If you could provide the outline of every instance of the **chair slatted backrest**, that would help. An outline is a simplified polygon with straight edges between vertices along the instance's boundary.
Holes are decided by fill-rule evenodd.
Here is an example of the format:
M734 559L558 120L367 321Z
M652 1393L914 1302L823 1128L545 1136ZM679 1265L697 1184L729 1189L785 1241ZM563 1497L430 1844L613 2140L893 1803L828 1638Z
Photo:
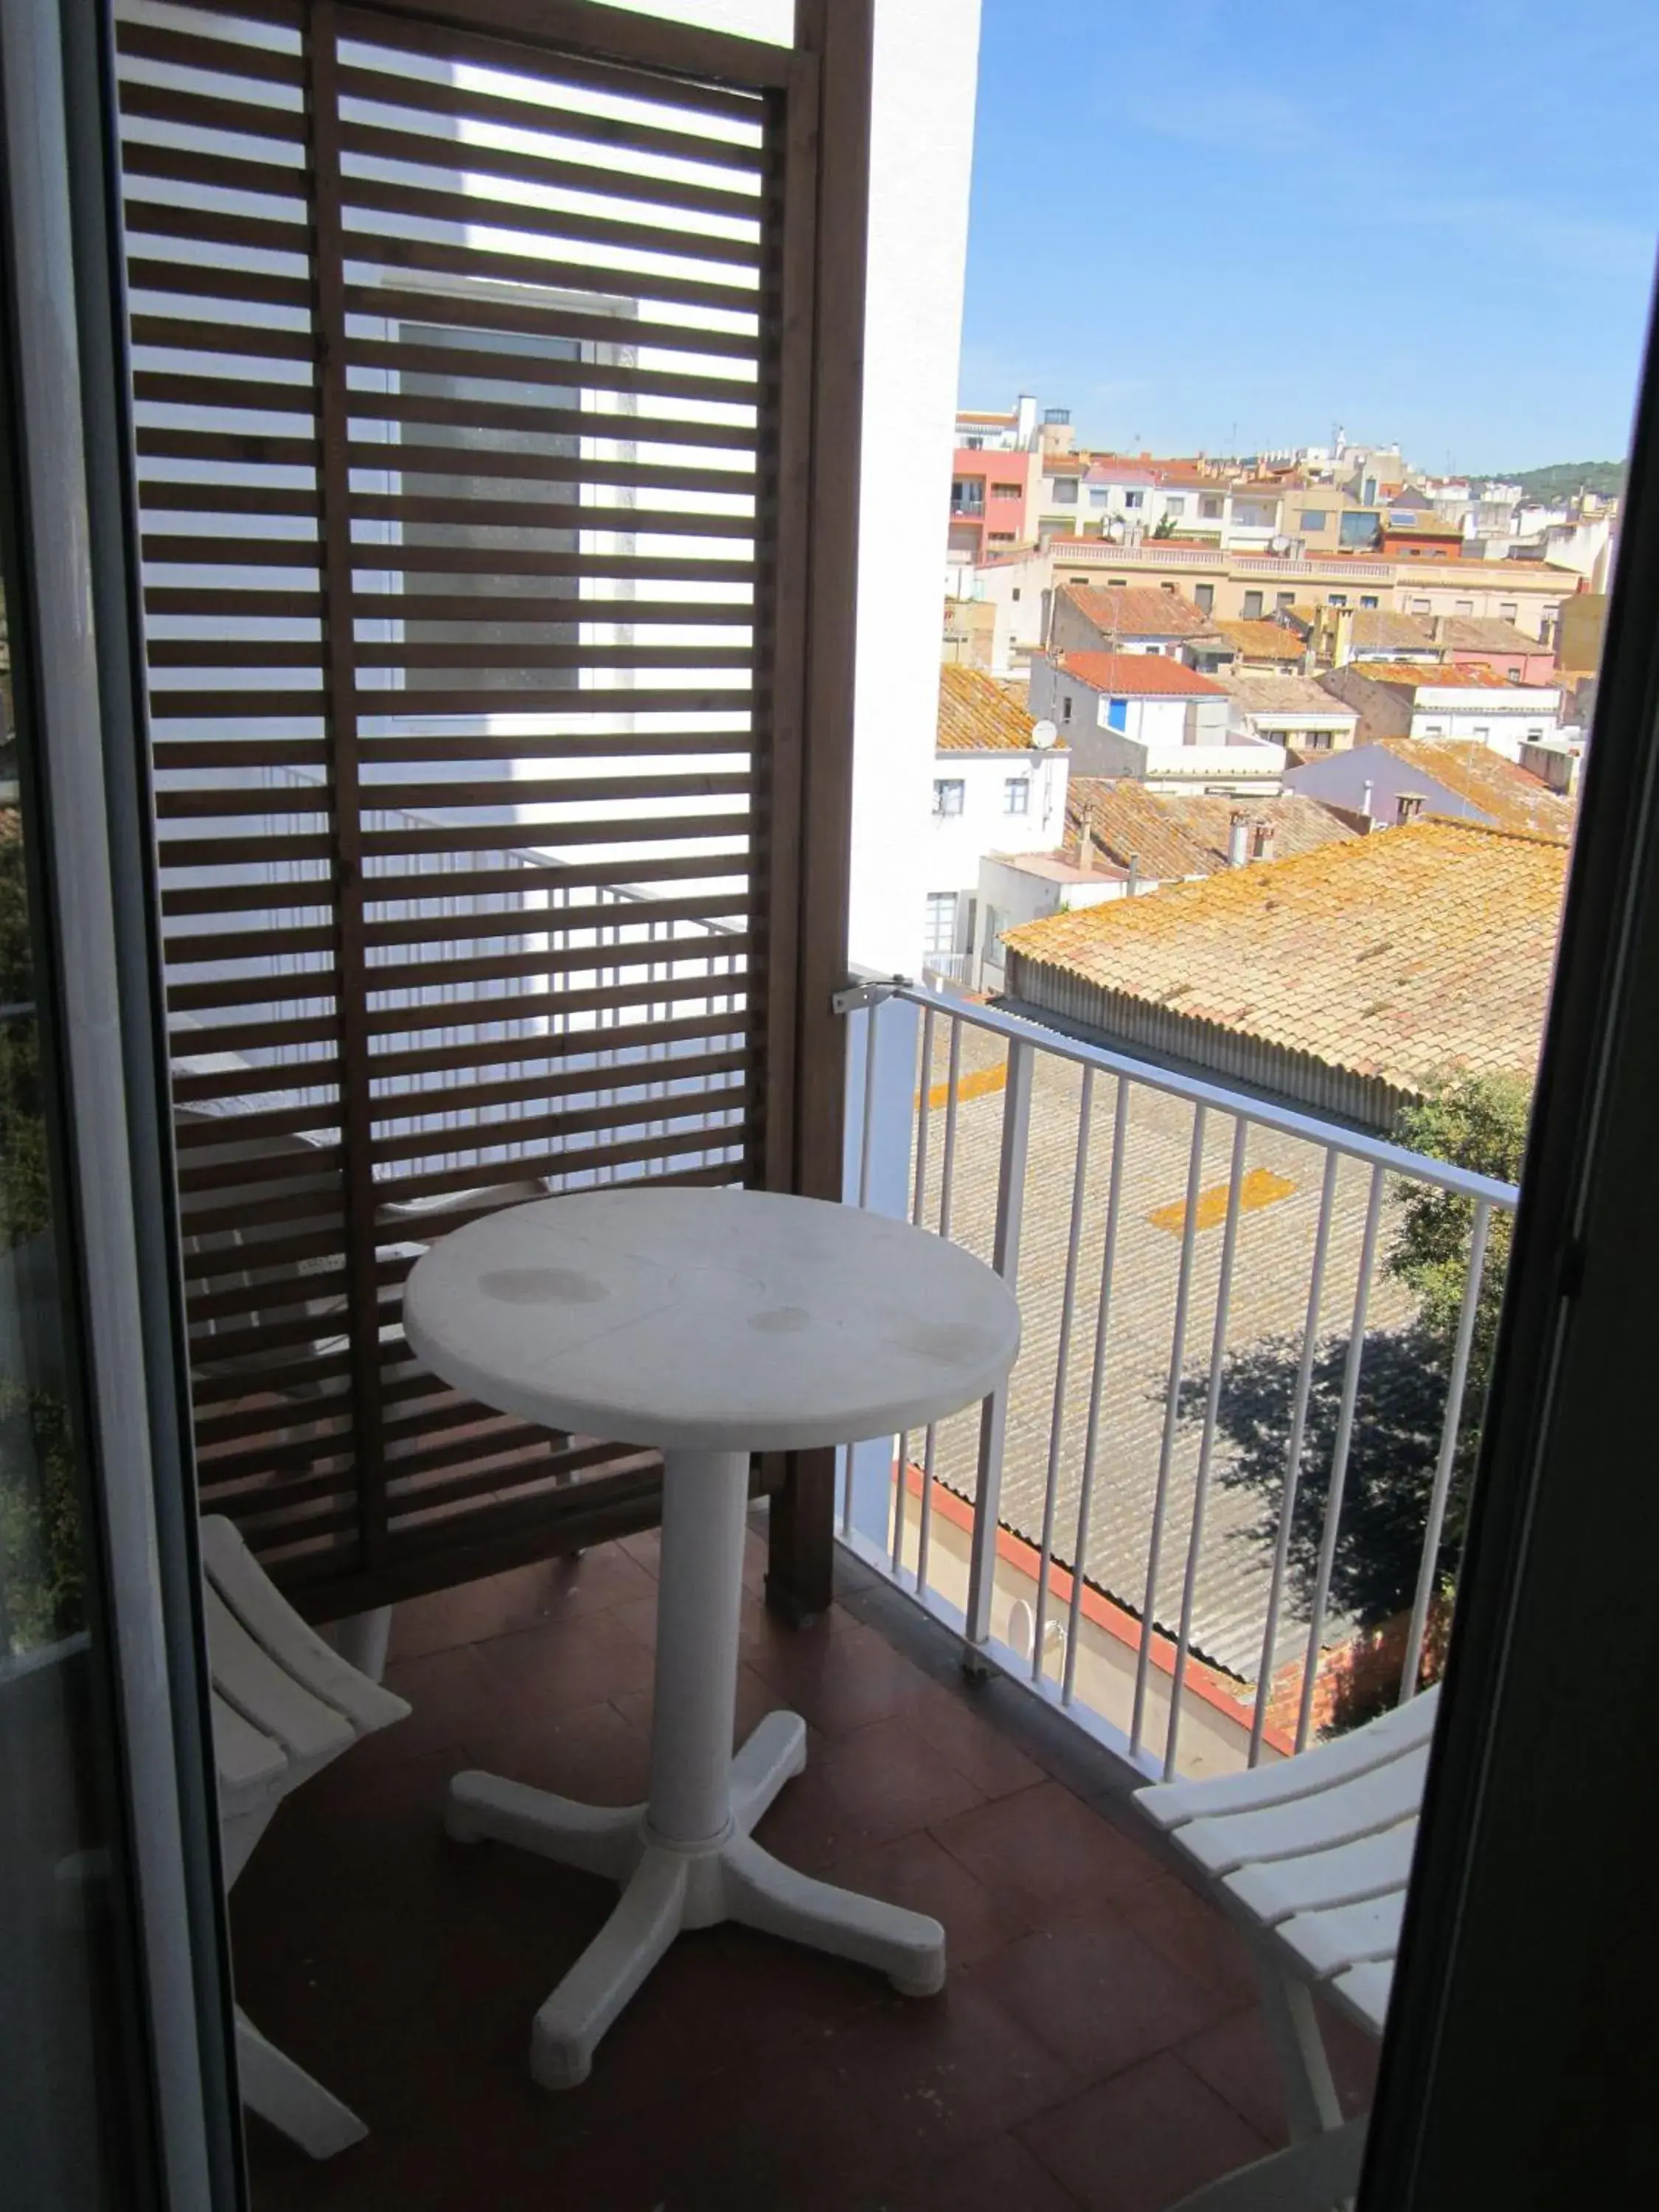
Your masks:
M289 1587L327 1583L338 1611L557 1547L557 1516L638 1513L655 1480L650 1457L495 1415L444 1389L414 1360L399 1331L400 1284L427 1238L506 1202L628 1178L788 1182L790 1134L767 1101L793 1050L806 515L780 492L811 404L800 330L815 221L813 134L791 119L816 90L807 55L577 5L372 9L314 0L123 0L116 31L154 786L202 1493Z

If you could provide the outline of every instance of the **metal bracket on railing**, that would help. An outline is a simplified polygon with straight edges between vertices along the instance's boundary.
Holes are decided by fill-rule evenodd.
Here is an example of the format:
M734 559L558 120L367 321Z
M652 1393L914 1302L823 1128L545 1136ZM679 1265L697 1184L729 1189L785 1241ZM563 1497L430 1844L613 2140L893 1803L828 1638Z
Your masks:
M836 1013L844 1015L862 1008L872 1007L884 1002L903 991L915 988L914 979L897 974L887 978L873 978L848 983L831 994L831 1007Z

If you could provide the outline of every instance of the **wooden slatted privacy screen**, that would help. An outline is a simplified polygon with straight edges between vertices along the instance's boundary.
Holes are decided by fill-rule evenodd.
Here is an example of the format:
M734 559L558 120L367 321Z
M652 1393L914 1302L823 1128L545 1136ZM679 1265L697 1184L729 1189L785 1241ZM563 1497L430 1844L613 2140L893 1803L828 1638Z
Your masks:
M781 521L778 478L791 448L789 267L807 228L811 131L789 126L807 58L623 18L624 61L335 0L133 1L116 33L153 761L202 1497L325 1613L453 1579L650 1512L656 1463L597 1438L554 1437L448 1393L413 1361L399 1330L400 1283L428 1237L506 1202L632 1177L789 1181L776 1072L791 1054L794 856L800 551ZM631 59L654 29L677 69Z

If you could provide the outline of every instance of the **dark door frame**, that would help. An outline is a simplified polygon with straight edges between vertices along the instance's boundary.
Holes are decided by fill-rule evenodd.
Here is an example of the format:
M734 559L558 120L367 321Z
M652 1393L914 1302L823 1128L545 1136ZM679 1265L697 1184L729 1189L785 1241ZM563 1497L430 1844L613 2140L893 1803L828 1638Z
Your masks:
M1649 1397L1659 1321L1659 335L1650 340L1638 412L1597 707L1460 1596L1360 2203L1373 2212L1437 2212L1455 2204L1550 2212L1656 2202L1659 2160L1650 2143L1659 1937L1654 1816L1659 1800L1659 1467Z

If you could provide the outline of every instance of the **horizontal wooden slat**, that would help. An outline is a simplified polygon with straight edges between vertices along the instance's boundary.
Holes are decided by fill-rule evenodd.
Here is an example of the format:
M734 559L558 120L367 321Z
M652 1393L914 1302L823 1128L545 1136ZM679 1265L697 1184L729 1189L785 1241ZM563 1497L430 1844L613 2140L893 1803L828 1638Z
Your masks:
M750 646L690 642L669 645L633 644L537 643L505 645L499 640L427 641L355 640L354 658L358 669L470 668L500 671L509 657L513 669L738 669L751 667L755 656ZM311 641L151 638L146 653L149 666L160 668L242 667L251 669L307 667L318 665L321 648Z
M713 898L706 895L675 900L574 903L556 907L510 908L466 915L447 914L367 921L364 930L365 942L371 948L415 944L453 944L474 939L537 932L557 933L599 927L642 929L649 926L665 928L682 921L727 925L747 912L750 902L747 896Z
M586 732L557 730L532 733L509 732L490 734L369 736L362 739L362 758L367 765L407 763L598 759L661 756L747 754L753 742L749 732L635 730L629 732Z
M495 714L710 714L738 719L750 713L752 704L747 687L736 684L708 690L657 687L580 687L534 689L502 684L485 690L404 690L388 686L360 688L355 697L358 715L371 719ZM188 689L151 691L151 713L155 720L265 720L321 717L328 701L323 690L277 690L251 686L237 690ZM292 858L307 857L295 848L286 848Z
M495 1039L464 1045L452 1042L439 1047L413 1047L376 1052L374 1061L375 1079L384 1081L452 1070L510 1065L526 1059L557 1057L561 1051L592 1051L599 1042L622 1043L635 1041L628 1024L611 1030L573 1032L562 1038ZM560 994L556 1011L563 1016L670 1006L689 1000L727 997L747 990L745 977L741 974L731 979L665 979ZM748 1025L752 1018L742 1010L718 1017L726 1026ZM436 1018L422 1018L409 1024L410 1029L439 1027ZM653 1033L653 1024L637 1024L638 1038L645 1039ZM382 1097L376 1110L385 1109L393 1102Z
M323 738L283 739L263 738L256 744L246 739L203 737L156 742L152 747L152 766L159 772L175 770L192 771L229 767L252 770L266 765L295 769L327 767L330 756Z
M759 296L752 286L713 276L691 277L480 246L405 237L348 223L343 242L349 270L377 268L574 290L611 299L634 299L741 313L757 312ZM203 234L223 242L295 251L294 240L276 235L284 227L272 221L246 237L235 235L233 225L250 218L214 218L213 228ZM193 236L196 233L150 221L154 203L143 202L143 230L175 236Z
M115 27L116 50L120 56L210 71L218 77L245 78L259 84L276 84L299 89L304 84L303 66L297 56L211 34L212 15L208 15L200 32L187 32L125 18L118 19Z
M754 823L747 813L677 818L648 817L518 826L520 837L538 827L550 843L563 847L592 843L617 844L697 838L702 841L751 836ZM458 827L373 832L365 836L365 850L372 856L412 856L424 854L459 853L497 849L506 840L501 827Z
M472 447L390 446L384 442L353 441L347 450L352 468L385 475L400 460L405 474L426 477L458 474L472 480L533 479L550 491L561 484L591 483L680 492L749 493L753 488L753 470L744 465L713 469L595 458L584 467L559 457ZM208 431L140 424L135 433L136 449L142 458L210 461L242 466L313 467L319 458L315 438L279 436L261 432Z
M472 82L442 82L388 70L361 69L347 61L337 72L342 92L355 99L453 119L541 131L604 149L658 155L752 173L762 169L765 157L759 146L631 118L617 119L573 106L552 106L527 90L515 96L508 82L487 90Z
M720 559L533 550L515 546L376 544L360 541L353 546L354 565L359 573L586 576L706 582L741 581L755 574L754 559L743 554ZM317 541L147 532L140 541L144 561L155 565L217 566L246 569L291 567L316 571L321 550Z
M574 340L585 346L657 347L688 356L702 356L753 362L760 352L755 333L664 321L647 313L614 315L556 295L544 300L460 296L347 282L344 301L349 313L381 321L396 319L423 328L434 325Z
M288 1017L274 1021L198 1025L173 1032L173 1049L185 1057L210 1056L216 1053L275 1049L313 1042L332 1045L336 1039L336 1018L332 1012L307 1017Z
M597 945L566 950L556 946L516 953L497 952L475 958L445 957L375 964L368 981L374 994L465 989L477 995L447 1005L447 1026L464 1028L483 1021L531 1018L550 1009L541 1002L558 1000L558 988L495 999L486 994L484 987L495 983L658 967L682 969L725 954L725 941L703 950L694 941L672 945ZM398 1034L401 1027L415 1025L415 1018L429 1024L440 1009L419 1006L371 1012L367 1023L371 1035ZM253 1003L254 988L238 984L235 996L203 998L204 1006ZM279 978L264 988L275 1001L290 979ZM187 1006L195 1001L169 993L169 1003ZM729 941L737 951L747 949L748 939L736 936ZM232 987L203 986L209 992Z
M186 262L165 254L152 254L138 246L130 246L127 258L128 284L131 291L228 303L262 305L310 310L313 289L306 277L269 272L236 263L222 263L207 259Z
M410 339L388 340L351 337L343 354L349 367L407 374L428 374L451 379L462 376L469 382L509 381L514 385L568 392L570 388L753 407L765 389L747 377L701 375L682 369L647 369L606 359L540 358L488 343L434 345Z
M349 385L345 402L353 422L374 421L547 436L750 453L757 441L755 425L607 409L559 408L532 398L507 400L379 390ZM134 398L144 403L282 415L314 416L318 404L318 390L307 381L158 368L139 368L132 375ZM468 374L465 356L453 357L449 374L459 377ZM398 459L405 441L395 453L383 454L386 465ZM750 404L740 394L732 404Z
M570 160L568 152L501 146L482 140L410 128L389 118L371 119L345 118L339 137L343 152L440 172L452 177L526 183L546 188L598 195L622 205L755 221L763 210L759 193L740 183L704 183L599 162ZM515 127L527 131L545 130L520 112ZM701 241L702 233L669 231L668 235ZM346 188L355 194L362 179L352 174ZM558 231L564 216L553 213L550 226Z
M465 1141L483 1147L503 1143L562 1145L571 1136L695 1119L706 1107L741 1104L746 1094L742 1083L705 1092L680 1092L661 1098L638 1098L601 1106L580 1107L520 1117L483 1120ZM435 1131L427 1134L376 1139L376 1163L419 1159L462 1147L459 1133ZM745 1070L744 1056L734 1054L715 1056L716 1072L742 1076ZM589 1084L590 1091L618 1085L605 1084L605 1071L595 1070ZM649 1078L641 1070L635 1080L641 1086ZM637 1087L626 1080L621 1087Z
M694 115L758 125L765 112L751 87L787 84L792 58L789 48L653 19L647 26L620 9L602 14L542 0L514 11L493 0L490 13L497 27L512 12L520 17L514 27L535 42L447 21L437 25L424 20L421 9L387 0L376 9L342 7L339 15L341 35L369 48L362 58L392 73L412 54L447 61L462 60L551 87L591 89L659 105L687 125ZM740 83L744 91L659 74L665 67Z
M671 1133L586 1146L564 1145L513 1163L517 1176L585 1176L599 1170L643 1165L656 1160L732 1148L741 1149L745 1137L741 1125L702 1128L690 1123ZM401 1178L390 1187L404 1200L468 1188L478 1179L477 1168L460 1168ZM739 1085L725 1092L712 1092L700 1103L700 1112L740 1111L750 1094Z
M644 222L625 216L526 203L514 197L459 190L434 176L395 181L371 176L353 167L341 179L348 229L348 252L365 232L352 224L352 216L363 212L405 216L416 221L459 225L564 246L579 242L617 253L643 253L683 264L698 264L697 276L668 275L671 281L733 287L738 304L754 295L751 283L714 273L723 269L748 272L758 268L762 245L755 230L743 235ZM626 289L653 292L659 281L653 273L629 270ZM605 177L591 178L583 189L599 198L610 198ZM447 172L462 166L471 175L489 177L489 168L450 163L440 165ZM617 270L607 271L607 289L617 289ZM751 201L742 213L751 217L757 212Z
M682 1085L716 1075L740 1073L748 1067L751 1055L741 1042L723 1049L617 1066L599 1066L590 1055L586 1064L556 1076L544 1073L468 1085L428 1095L416 1110L483 1115L507 1104L543 1102L559 1096L586 1096L599 1089L614 1089L670 1081ZM433 1146L432 1135L390 1138L376 1133L375 1158L414 1157ZM607 1048L614 1032L589 1032L595 1051ZM665 1031L653 1027L650 1047L655 1051L665 1039ZM719 1037L720 1017L709 1017L707 1034ZM405 1116L387 1115L386 1123L376 1122L377 1131ZM410 1102L384 1101L386 1108L403 1104L406 1114Z

